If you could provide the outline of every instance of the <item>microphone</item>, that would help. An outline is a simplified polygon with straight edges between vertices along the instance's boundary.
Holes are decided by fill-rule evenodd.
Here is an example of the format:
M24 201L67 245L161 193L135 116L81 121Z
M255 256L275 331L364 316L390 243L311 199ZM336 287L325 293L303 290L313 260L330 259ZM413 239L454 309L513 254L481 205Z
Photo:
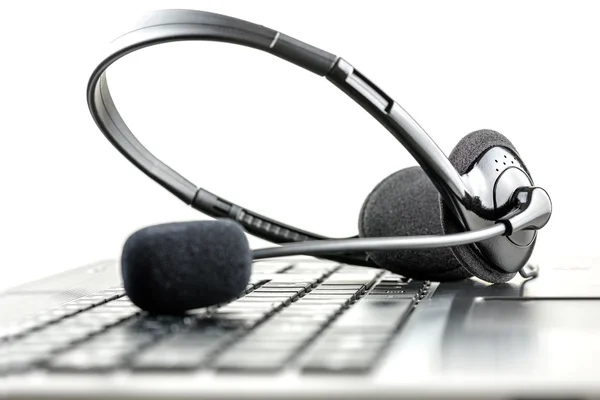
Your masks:
M142 309L156 314L178 314L187 310L215 305L233 300L245 290L250 278L252 261L250 249L245 233L236 222L229 220L216 220L161 224L141 229L130 236L124 245L121 260L122 274L125 291L133 303Z
M134 304L150 313L178 314L192 309L206 307L231 301L244 292L250 277L252 260L293 255L313 255L355 251L394 250L452 247L475 243L501 235L510 235L522 229L538 230L545 226L551 216L552 204L546 191L537 187L523 187L516 190L512 198L514 209L508 216L497 221L490 221L490 225L484 228L455 234L307 241L251 251L243 229L238 223L226 219L213 221L197 221L165 224L148 227L138 231L129 237L124 246L121 261L125 291Z

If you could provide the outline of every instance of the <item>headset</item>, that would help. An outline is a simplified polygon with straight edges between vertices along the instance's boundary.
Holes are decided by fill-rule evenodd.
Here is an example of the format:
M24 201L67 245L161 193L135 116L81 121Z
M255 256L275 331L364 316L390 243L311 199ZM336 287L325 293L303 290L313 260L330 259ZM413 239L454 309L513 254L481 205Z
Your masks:
M519 270L524 277L529 275L527 264L535 246L538 230L545 226L551 216L552 206L548 192L534 184L530 173L512 143L501 134L490 130L476 131L464 137L447 157L418 123L395 101L343 58L266 27L231 17L197 10L159 10L147 14L132 30L116 39L92 73L87 86L87 102L94 121L109 141L139 169L185 203L218 220L167 224L146 228L132 235L125 244L121 260L125 287L133 301L145 309L160 312L182 311L191 307L211 305L241 293L243 280L247 280L252 260L301 254L312 255L339 262L387 269L408 277L441 281L462 279L474 276L491 283L508 282ZM419 165L396 172L379 183L366 199L359 216L359 236L347 239L334 239L285 224L247 209L195 185L158 159L141 144L126 125L111 97L105 72L111 64L127 54L148 46L183 40L205 40L230 43L265 51L327 79L379 121L410 153ZM250 252L243 231L279 245ZM232 269L246 272L235 274L236 284L230 285L230 276L214 278L216 273L228 275ZM166 285L170 275L176 275L178 285Z

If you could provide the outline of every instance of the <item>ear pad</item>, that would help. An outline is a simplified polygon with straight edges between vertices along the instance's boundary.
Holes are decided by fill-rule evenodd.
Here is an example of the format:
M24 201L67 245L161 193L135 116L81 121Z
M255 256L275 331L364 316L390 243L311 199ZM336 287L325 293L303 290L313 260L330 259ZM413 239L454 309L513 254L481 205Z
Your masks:
M399 171L389 176L376 186L364 202L359 218L359 237L376 237L442 234L437 191L427 176L420 167L411 167ZM440 281L462 279L471 276L460 264L448 248L434 249L391 251L376 251L367 253L378 266L410 278Z
M499 133L491 130L480 130L469 134L461 140L449 155L449 160L461 175L466 173L485 151L492 147L498 146L508 148L518 155L518 153L510 141ZM460 262L464 268L476 276L491 283L503 283L508 281L514 277L517 273L509 273L500 270L485 260L476 249L474 245L466 245L452 248L452 252ZM454 215L438 194L441 219L442 223L442 229L445 234L450 234L464 231ZM526 168L521 159L522 165Z

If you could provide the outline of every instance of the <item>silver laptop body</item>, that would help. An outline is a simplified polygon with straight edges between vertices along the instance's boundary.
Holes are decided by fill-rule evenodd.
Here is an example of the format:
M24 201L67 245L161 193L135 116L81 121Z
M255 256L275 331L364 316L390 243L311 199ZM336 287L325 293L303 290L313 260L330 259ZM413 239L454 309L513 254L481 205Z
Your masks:
M591 263L541 265L540 276L526 282L520 278L503 285L488 285L472 279L453 283L413 282L393 274L363 267L339 266L332 262L305 258L256 263L247 293L231 303L192 312L185 316L149 316L141 312L124 296L117 262L107 260L11 289L0 296L0 319L2 338L0 351L0 395L12 398L372 398L597 398L600 394L600 343L600 291L598 274Z

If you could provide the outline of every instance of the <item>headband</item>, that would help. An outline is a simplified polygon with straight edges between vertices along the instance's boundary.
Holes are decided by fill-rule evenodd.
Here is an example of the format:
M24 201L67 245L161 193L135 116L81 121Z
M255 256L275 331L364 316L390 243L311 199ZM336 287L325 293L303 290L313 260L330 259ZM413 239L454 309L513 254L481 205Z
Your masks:
M476 204L460 176L445 155L417 122L397 103L345 60L334 55L269 28L231 17L196 10L162 10L150 13L132 30L113 41L110 50L97 66L90 77L87 89L87 100L90 111L96 123L108 140L130 161L151 178L187 204L200 211L213 217L230 218L241 224L247 232L266 240L277 243L330 239L324 236L294 227L266 217L228 201L192 183L158 159L141 144L127 126L117 110L110 93L106 75L107 68L114 62L127 54L145 47L163 43L187 40L201 40L231 43L254 48L270 53L326 78L360 105L381 123L412 155L421 166L446 201L456 206L461 205L467 210L474 210ZM374 266L365 253L350 253L325 258L343 262Z

